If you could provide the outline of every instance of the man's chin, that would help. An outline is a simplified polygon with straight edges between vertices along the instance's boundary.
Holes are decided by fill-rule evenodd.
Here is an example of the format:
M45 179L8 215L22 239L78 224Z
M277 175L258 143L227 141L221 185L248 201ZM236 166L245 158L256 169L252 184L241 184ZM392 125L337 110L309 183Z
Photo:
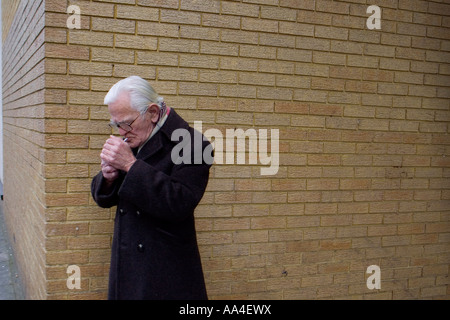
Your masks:
M130 139L128 140L127 141L127 142L131 149L133 149L139 147L139 141L138 141L134 139Z

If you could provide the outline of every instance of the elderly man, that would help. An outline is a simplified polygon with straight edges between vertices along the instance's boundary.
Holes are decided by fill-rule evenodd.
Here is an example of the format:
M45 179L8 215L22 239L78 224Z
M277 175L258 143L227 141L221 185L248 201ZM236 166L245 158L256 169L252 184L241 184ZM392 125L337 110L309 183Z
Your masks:
M194 220L194 210L203 196L208 181L210 164L203 162L199 164L194 162L174 164L172 150L177 143L170 139L174 130L185 129L192 137L195 131L172 109L166 106L162 98L158 96L148 82L139 77L133 76L120 81L111 88L105 98L111 117L111 126L117 129L122 138L111 136L106 142L101 153L101 172L92 180L91 191L94 199L100 207L109 208L117 205L112 248L109 283L108 299L207 299L203 273L197 244ZM209 146L209 142L202 141L202 150Z

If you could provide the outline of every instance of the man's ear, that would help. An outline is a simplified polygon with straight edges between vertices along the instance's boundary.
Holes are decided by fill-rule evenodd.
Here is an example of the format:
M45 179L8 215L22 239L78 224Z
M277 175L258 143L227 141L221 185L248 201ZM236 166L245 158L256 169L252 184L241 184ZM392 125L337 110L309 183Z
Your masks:
M160 109L158 105L154 103L152 104L150 104L148 109L147 110L147 111L150 115L152 123L156 124L158 122L160 115Z

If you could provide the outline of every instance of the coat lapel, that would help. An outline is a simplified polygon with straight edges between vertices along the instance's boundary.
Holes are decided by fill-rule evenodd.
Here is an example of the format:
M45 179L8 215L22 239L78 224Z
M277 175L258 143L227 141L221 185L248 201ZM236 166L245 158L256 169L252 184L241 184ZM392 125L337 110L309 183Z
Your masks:
M136 156L137 160L138 159L144 160L152 156L161 149L163 148L163 144L161 140L161 136L159 131L150 139Z
M188 123L184 120L177 114L173 108L172 108L168 117L165 123L157 133L148 141L137 155L136 158L139 159L144 160L152 156L165 146L163 140L168 139L170 142L173 131L179 128L189 129ZM134 152L138 152L135 148Z

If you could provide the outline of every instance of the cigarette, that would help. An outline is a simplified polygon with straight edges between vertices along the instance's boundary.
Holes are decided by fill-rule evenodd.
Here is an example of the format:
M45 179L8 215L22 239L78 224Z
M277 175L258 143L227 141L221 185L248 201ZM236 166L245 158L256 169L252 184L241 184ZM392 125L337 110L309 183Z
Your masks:
M127 142L128 138L124 138L123 141L126 142Z

